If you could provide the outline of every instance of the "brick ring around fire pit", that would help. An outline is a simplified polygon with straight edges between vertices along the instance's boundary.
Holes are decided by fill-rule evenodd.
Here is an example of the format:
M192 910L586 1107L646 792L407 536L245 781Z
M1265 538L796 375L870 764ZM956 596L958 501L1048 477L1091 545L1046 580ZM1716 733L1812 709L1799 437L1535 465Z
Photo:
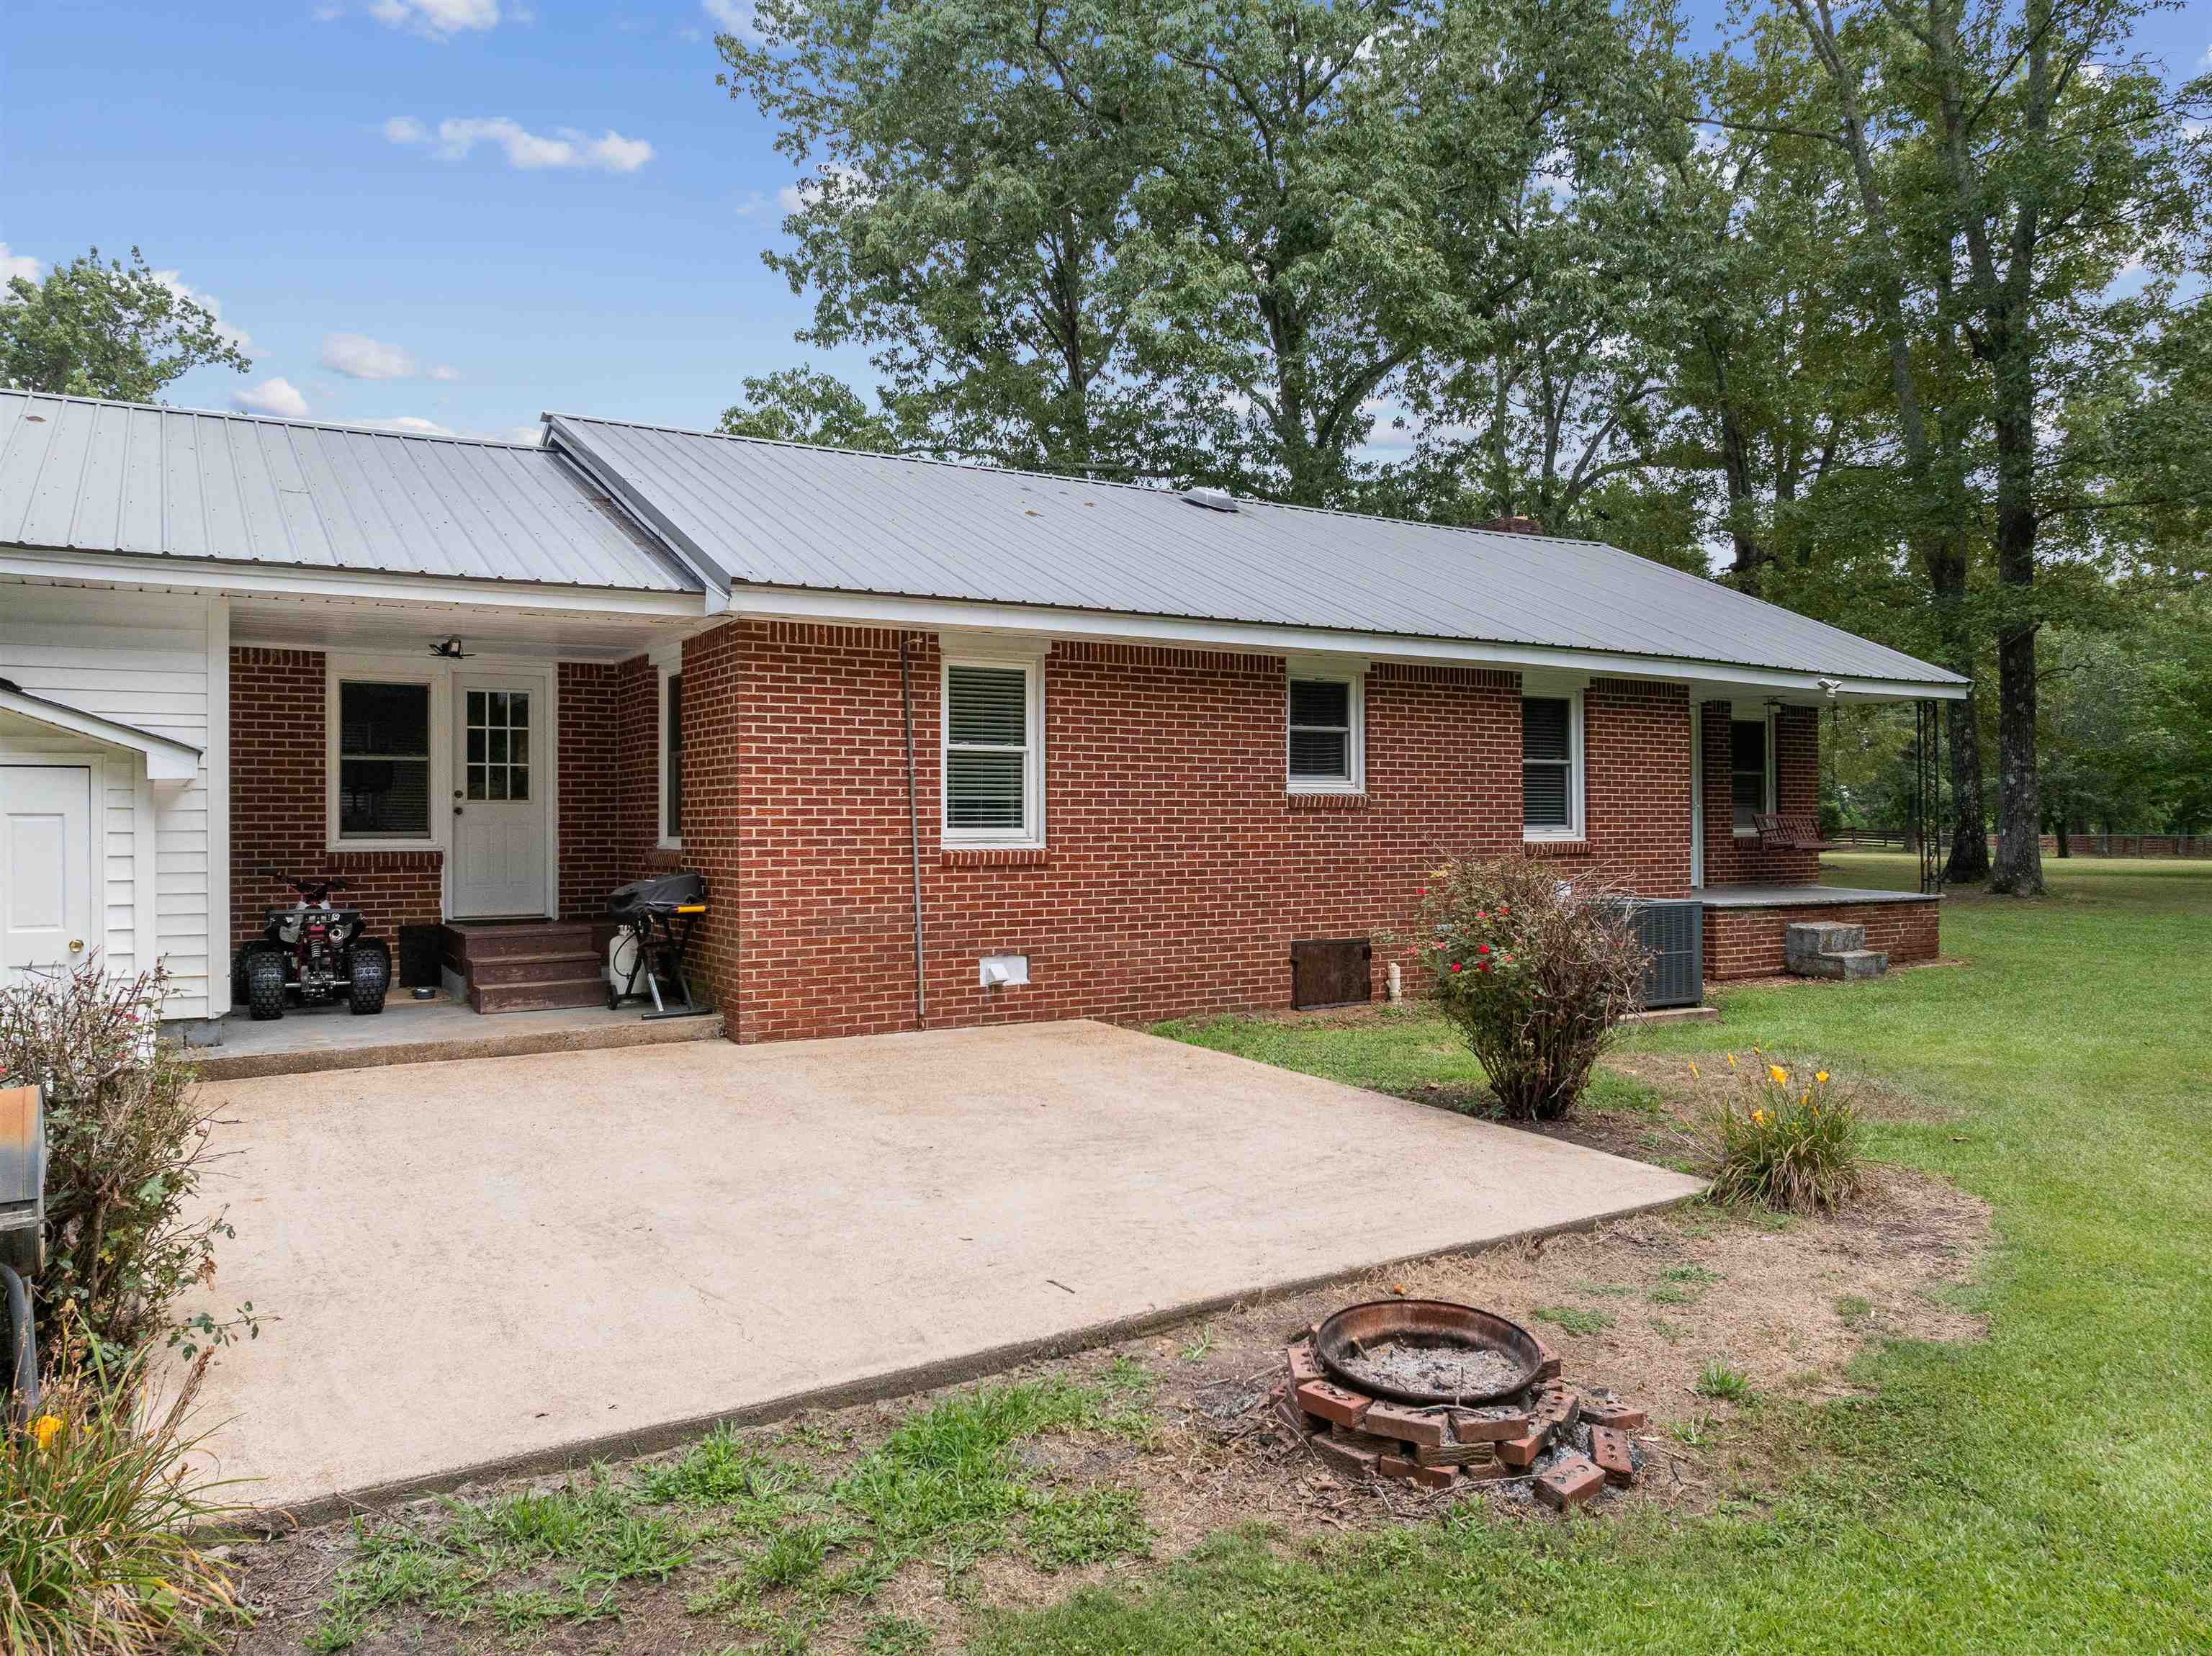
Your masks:
M1641 1459L1627 1435L1645 1424L1645 1415L1607 1393L1586 1398L1561 1381L1559 1361L1528 1331L1492 1313L1437 1300L1391 1300L1351 1306L1295 1337L1286 1350L1288 1376L1268 1398L1279 1421L1331 1471L1345 1479L1397 1478L1438 1491L1484 1480L1527 1478L1542 1502L1562 1510L1592 1500L1606 1485L1633 1483Z

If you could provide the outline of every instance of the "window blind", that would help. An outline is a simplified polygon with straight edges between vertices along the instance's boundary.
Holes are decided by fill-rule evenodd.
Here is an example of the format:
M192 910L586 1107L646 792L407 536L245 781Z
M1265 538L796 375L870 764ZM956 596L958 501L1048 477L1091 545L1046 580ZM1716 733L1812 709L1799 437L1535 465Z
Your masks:
M1020 832L1029 824L1029 685L1026 670L953 665L947 668L945 822L951 828Z

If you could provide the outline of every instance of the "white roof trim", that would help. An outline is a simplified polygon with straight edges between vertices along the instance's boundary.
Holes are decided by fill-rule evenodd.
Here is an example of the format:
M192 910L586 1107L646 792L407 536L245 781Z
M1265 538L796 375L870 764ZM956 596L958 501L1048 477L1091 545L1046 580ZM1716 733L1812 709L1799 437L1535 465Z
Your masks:
M144 756L149 779L158 782L191 780L198 774L203 750L189 744L21 690L9 681L0 680L0 712L9 713L50 728L137 752Z
M902 597L739 585L731 591L730 613L769 618L940 630L1012 631L1057 637L1293 656L1337 655L1373 661L1392 660L1720 686L1811 704L1826 702L1832 683L1835 700L1862 702L1965 699L1967 685L1882 680L1837 680L1833 676L1667 658L1431 638L1347 633L1271 625L1060 610L969 601Z

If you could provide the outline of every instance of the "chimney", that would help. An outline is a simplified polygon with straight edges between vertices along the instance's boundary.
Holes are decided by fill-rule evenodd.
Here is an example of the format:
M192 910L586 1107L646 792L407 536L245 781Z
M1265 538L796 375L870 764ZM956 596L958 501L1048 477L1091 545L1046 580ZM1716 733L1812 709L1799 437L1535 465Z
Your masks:
M1539 520L1525 516L1514 515L1502 517L1472 525L1474 529L1490 532L1539 535L1543 534L1543 527Z

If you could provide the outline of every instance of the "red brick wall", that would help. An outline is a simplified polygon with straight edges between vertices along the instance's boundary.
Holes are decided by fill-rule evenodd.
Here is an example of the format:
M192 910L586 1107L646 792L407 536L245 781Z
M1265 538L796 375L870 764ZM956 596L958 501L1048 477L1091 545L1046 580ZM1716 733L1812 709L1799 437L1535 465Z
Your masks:
M1284 665L1279 658L1082 644L1057 644L1045 665L1047 850L1038 852L943 852L938 842L939 652L934 637L912 639L929 1018L934 1025L1080 1016L1129 1021L1288 1001L1291 941L1406 927L1422 869L1442 855L1521 852L1517 679L1472 670L1378 666L1366 682L1367 792L1364 799L1286 798L1282 771ZM913 1026L913 909L896 634L740 620L688 642L685 863L711 881L704 962L738 1039L864 1034ZM1589 839L1542 850L1576 868L1601 867L1650 892L1680 893L1687 884L1687 701L1678 689L1602 682L1587 695ZM977 957L995 951L1029 955L1032 985L993 992L976 985Z
M1784 931L1792 923L1824 922L1864 926L1867 949L1886 950L1893 966L1938 958L1940 902L1922 902L1803 906L1763 909L1706 909L1705 914L1705 969L1709 981L1781 975L1785 969Z
M1705 878L1707 884L1817 884L1820 876L1818 852L1762 847L1757 838L1735 836L1731 798L1730 703L1714 702L1705 705L1702 730L1705 817ZM1818 709L1785 706L1776 711L1775 750L1777 805L1779 811L1817 815L1819 801Z
M622 670L609 663L558 663L556 684L559 740L559 901L562 919L597 919L604 911L606 895L622 881L626 866L618 834L621 798L617 765L617 686Z
M329 852L325 782L325 658L319 652L240 647L231 651L232 946L260 935L268 908L289 907L295 898L289 888L258 873L265 866L295 875L341 874L351 883L345 901L362 909L372 931L395 943L399 924L440 919L442 854L438 850Z

